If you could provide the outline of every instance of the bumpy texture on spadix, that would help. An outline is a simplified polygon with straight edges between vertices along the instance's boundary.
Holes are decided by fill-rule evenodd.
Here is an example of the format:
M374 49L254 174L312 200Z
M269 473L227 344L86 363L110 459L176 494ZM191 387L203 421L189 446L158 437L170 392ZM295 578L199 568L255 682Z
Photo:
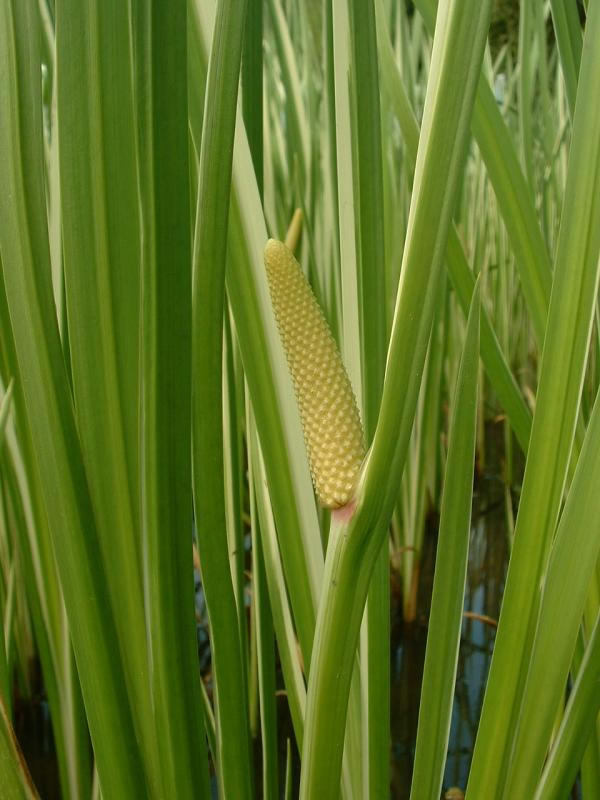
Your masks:
M271 239L266 245L264 258L275 315L295 387L314 486L320 502L324 507L335 509L345 505L352 499L364 454L363 435L358 409L351 385L336 344L310 286L292 252L281 242Z

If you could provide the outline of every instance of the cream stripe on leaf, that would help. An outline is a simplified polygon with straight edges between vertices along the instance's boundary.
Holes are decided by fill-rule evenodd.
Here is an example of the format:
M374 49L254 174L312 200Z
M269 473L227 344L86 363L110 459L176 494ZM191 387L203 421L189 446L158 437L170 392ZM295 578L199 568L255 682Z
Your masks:
M346 505L353 496L364 455L363 432L355 397L339 351L322 312L297 260L285 244L270 238L265 249L264 258L274 311L296 392L314 487L320 502L324 507L334 509Z

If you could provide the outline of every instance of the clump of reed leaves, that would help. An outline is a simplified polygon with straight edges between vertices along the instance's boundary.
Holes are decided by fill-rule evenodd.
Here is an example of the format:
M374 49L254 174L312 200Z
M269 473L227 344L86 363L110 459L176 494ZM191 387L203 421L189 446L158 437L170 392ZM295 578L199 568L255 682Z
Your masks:
M476 798L565 798L579 770L585 799L600 797L599 692L600 411L598 407L600 190L600 2L589 0L583 29L574 0L521 3L518 49L486 47L491 0L417 0L413 14L391 0L328 0L322 4L282 0L128 0L4 0L0 5L0 373L2 382L0 476L0 760L3 797L35 797L11 731L11 686L15 672L26 689L27 661L39 653L65 798L209 798L213 773L222 798L292 796L291 760L281 761L277 733L276 652L301 764L301 798L379 798L389 795L389 557L402 571L405 615L412 616L426 509L439 506L441 517L411 798L440 797L461 628L475 449L485 463L485 419L502 416L508 498L513 448L522 449L526 463L499 623L466 796ZM349 518L320 510L315 502L292 384L270 305L262 254L268 237L283 239L295 208L303 209L304 229L296 252L340 347L355 392L369 446ZM192 531L197 544L211 635L211 696L198 669L192 573ZM254 772L253 740L261 742L262 768ZM246 579L245 540L251 536L251 580Z

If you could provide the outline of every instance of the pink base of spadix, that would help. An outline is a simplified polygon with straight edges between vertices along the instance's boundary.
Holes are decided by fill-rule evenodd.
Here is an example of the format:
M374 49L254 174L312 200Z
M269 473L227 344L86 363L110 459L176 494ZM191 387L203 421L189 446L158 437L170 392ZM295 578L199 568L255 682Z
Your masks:
M349 521L352 517L356 509L356 504L355 500L351 500L345 505L339 508L332 510L331 515L333 520L338 523L344 523Z

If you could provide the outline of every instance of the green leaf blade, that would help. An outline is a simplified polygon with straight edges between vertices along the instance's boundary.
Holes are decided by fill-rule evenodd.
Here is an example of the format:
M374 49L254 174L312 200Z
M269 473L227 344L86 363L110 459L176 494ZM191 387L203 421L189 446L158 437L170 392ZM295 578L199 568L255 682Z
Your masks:
M138 120L138 151L143 225L141 355L142 370L141 423L142 531L146 612L148 623L148 652L161 779L160 795L202 799L210 795L196 634L192 556L193 517L192 513L191 422L192 334L191 311L192 277L189 189L187 50L187 6L183 0L166 5L159 2L136 2L133 7L134 74Z
M57 100L63 249L70 352L75 408L84 458L125 668L132 709L148 775L157 772L156 742L148 669L140 552L138 442L139 366L140 235L132 87L130 75L131 58L127 8L119 2L81 4L62 0L57 3L57 71L60 75ZM155 773L151 781L157 787L159 778Z
M221 0L217 5L208 72L199 167L199 184L194 237L193 324L192 362L193 465L194 503L203 582L211 630L212 660L216 686L217 758L220 789L224 796L248 798L253 796L246 675L241 663L242 652L237 610L229 563L224 490L222 352L226 254L236 111L246 5Z
M440 796L449 735L458 659L466 577L471 514L476 429L479 350L479 283L473 295L458 378L454 396L439 530L433 591L427 641L411 793L412 800L437 800Z
M519 717L519 725L513 748L513 756L507 776L505 794L509 798L518 788L529 796L533 795L551 737L557 709L562 701L587 596L600 552L600 496L598 489L600 478L600 403L596 402L589 424L584 443L553 545L542 593L535 635Z
M549 755L536 791L534 800L551 800L566 796L572 787L587 746L594 741L595 728L600 705L600 692L598 688L598 675L600 671L600 616L592 632L583 661L572 689L562 722Z
M508 573L497 636L468 789L471 796L501 791L511 750L530 653L539 598L539 583L545 572L547 555L558 517L573 441L598 284L600 240L600 112L596 99L600 92L600 55L594 45L600 35L600 7L592 6L587 23L564 206L556 258L556 265L533 425L515 534L515 542ZM485 752L493 739L496 756L492 758ZM520 669L515 668L515 659L519 659Z
M126 692L115 628L108 598L96 530L74 417L70 392L55 315L51 279L42 158L42 108L39 76L40 66L37 8L28 3L3 3L0 12L0 76L0 151L4 163L12 165L6 177L9 185L0 202L0 244L5 284L32 439L38 459L42 489L80 673L85 704L103 789L114 798L124 798L146 790Z

